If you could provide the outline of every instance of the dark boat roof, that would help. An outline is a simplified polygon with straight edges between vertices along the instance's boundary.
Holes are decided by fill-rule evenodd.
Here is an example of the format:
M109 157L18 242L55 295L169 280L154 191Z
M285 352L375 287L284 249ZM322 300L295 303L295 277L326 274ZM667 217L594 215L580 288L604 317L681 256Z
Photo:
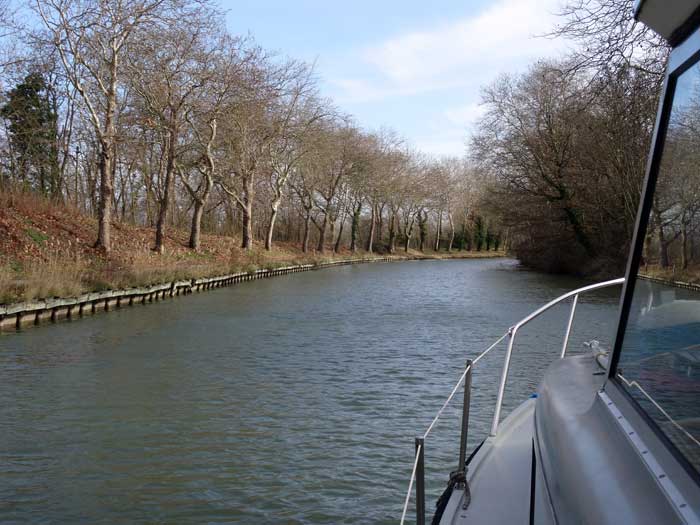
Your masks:
M668 41L673 48L684 40L697 25L700 20L700 2L684 0L637 0L635 7L635 19L643 23Z

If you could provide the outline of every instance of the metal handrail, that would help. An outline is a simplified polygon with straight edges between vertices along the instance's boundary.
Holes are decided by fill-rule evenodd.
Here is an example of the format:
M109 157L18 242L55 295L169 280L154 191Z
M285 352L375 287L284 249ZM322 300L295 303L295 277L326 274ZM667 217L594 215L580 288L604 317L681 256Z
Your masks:
M474 366L484 357L497 347L501 341L507 337L508 333L506 332L473 360L468 360L464 371L459 378L456 384L423 435L416 438L416 448L412 473L403 508L400 524L404 524L414 482L418 476L424 475L424 459L425 441L438 421L443 412L464 382L465 386L465 405L468 401L471 384L471 373ZM417 525L423 525L425 518L425 501L424 485L422 479L420 484L416 483L417 509ZM462 454L462 448L466 449L466 439L467 435L465 428L468 423L468 409L463 414L462 430L460 446L460 459Z
M566 293L551 301L530 314L511 327L508 332L509 339L505 359L503 370L499 387L496 405L490 433L490 436L495 436L497 433L507 378L509 370L514 341L519 329L538 317L556 305L569 298L574 297L568 322L560 358L565 357L579 295L583 293L625 283L625 278L619 278L602 282L576 289Z
M463 382L465 386L465 409L463 414L462 431L460 446L460 464L465 453L469 411L467 405L471 388L471 372L474 366L505 338L509 338L490 435L492 437L497 434L503 400L514 342L518 330L554 306L571 297L573 298L560 358L565 357L578 303L578 296L583 293L625 283L625 278L619 278L575 289L560 296L541 307L516 323L503 335L472 361L468 361L465 369L457 383L422 437L416 439L416 449L411 477L402 512L401 523L403 525L406 515L414 482L423 475L423 464L425 441L444 410L450 402ZM418 523L424 523L425 516L424 485L422 478L416 482L417 513Z

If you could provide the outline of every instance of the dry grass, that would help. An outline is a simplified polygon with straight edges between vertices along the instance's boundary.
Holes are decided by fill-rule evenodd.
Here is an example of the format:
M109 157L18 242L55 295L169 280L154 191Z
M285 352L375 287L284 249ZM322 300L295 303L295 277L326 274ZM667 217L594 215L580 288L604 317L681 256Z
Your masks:
M129 288L173 281L305 264L319 264L336 260L368 257L366 252L352 253L346 249L337 254L331 251L303 253L297 245L277 243L269 253L260 242L247 252L239 247L239 240L228 236L206 234L202 236L202 247L198 254L187 248L188 232L178 230L167 230L164 254L157 254L152 250L154 233L151 228L113 222L113 251L107 258L94 249L96 220L72 208L17 188L0 188L0 303L76 295L89 291ZM395 257L426 256L440 258L498 256L495 252L420 253L412 250L407 255L400 249ZM372 254L379 257L387 254Z
M189 257L177 257L158 254L150 250L142 250L130 255L128 262L122 265L107 265L98 272L100 278L104 287L116 289L137 286L142 286L171 281L198 278L215 274L225 273L223 265L207 257L194 254Z
M0 267L0 303L9 303L17 301L29 301L33 299L56 297L73 297L87 291L89 287L86 278L88 271L84 261L78 259L68 260L55 258L47 261L31 261L20 267L14 268L4 265Z
M191 253L184 255L159 255L148 249L139 250L131 254L127 263L117 263L99 258L86 258L58 250L48 260L33 259L14 269L7 265L0 265L0 304L46 298L75 296L90 291L144 286L173 281L207 277L238 272L253 272L259 269L273 269L288 265L317 264L370 256L365 252L352 253L348 251L343 252L305 253L290 247L281 247L268 252L258 245L248 251L232 247L228 264L204 254ZM481 252L423 253L412 251L407 254L400 252L393 257L400 259L406 256L440 258L475 258L504 256L499 252Z
M48 261L34 261L26 264L21 273L21 279L17 280L16 294L24 300L30 300L39 298L64 297L70 297L79 295L87 290L87 283L86 279L88 272L85 262L79 259L68 260L55 258Z
M10 303L17 300L21 296L18 287L17 272L8 266L4 265L0 265L0 304L6 303Z

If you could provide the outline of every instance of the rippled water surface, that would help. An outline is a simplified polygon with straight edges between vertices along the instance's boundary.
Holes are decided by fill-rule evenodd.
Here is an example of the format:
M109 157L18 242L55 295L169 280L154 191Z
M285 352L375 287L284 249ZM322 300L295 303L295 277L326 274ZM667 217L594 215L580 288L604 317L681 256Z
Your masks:
M247 283L200 294L0 336L0 521L199 523L397 523L412 465L413 437L422 433L451 389L468 357L474 357L514 322L553 297L585 283L521 270L513 260L412 261L408 262L348 266ZM559 352L568 310L562 309L536 321L524 331L512 365L505 406L506 413L534 391L547 364ZM430 509L458 458L459 402L446 412L425 446ZM582 298L570 348L578 351L588 339L610 340L617 313L617 289ZM487 435L504 348L481 362L474 375L470 448Z

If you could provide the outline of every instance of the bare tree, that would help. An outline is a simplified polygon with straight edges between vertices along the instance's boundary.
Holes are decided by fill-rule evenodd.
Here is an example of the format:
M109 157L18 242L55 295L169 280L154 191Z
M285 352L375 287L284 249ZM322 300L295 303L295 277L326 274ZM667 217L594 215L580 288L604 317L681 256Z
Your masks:
M549 36L562 36L574 41L577 45L568 64L570 72L584 69L599 74L610 68L632 67L656 77L662 77L669 49L665 41L649 28L634 20L634 0L569 0L561 10L559 14L562 21Z
M343 184L354 168L357 161L357 147L360 137L358 131L346 118L333 124L323 135L322 140L310 166L314 173L314 178L316 182L315 191L311 194L315 207L318 211L318 217L311 215L311 219L318 231L317 251L321 252L325 250L326 237L329 226L335 225L340 209L338 198L342 193Z
M281 63L272 62L261 50L255 50L237 75L229 81L238 85L227 109L229 114L223 139L227 149L226 168L216 179L222 189L242 210L242 237L241 246L245 249L251 249L253 244L253 220L256 184L259 177L269 165L269 156L271 144L282 135L294 112L278 110L295 86L301 71L306 71L306 66L296 61L288 60Z
M177 21L168 21L168 25L154 24L146 31L142 31L140 39L131 46L127 64L130 83L143 106L142 116L147 119L147 124L154 128L160 136L159 144L163 149L162 184L156 187L158 195L158 209L154 250L162 254L164 246L164 233L168 212L173 196L178 158L188 146L183 136L187 116L196 101L212 88L212 81L217 72L212 66L218 42L214 37L220 30L214 19L220 14L205 6L196 4L194 8L182 10ZM209 158L205 164L212 164ZM215 127L211 133L215 137Z
M291 175L310 148L307 140L310 134L316 132L313 127L327 112L317 99L311 75L312 71L300 65L288 91L283 97L277 110L280 114L276 117L278 121L276 137L269 142L267 154L269 160L268 181L271 197L269 201L270 216L265 237L265 250L271 250L275 225L283 195Z
M58 52L67 77L86 107L99 149L99 173L100 183L98 213L98 234L95 246L108 253L111 248L111 228L116 137L116 123L123 69L122 59L130 42L140 28L151 23L165 8L167 0L117 0L113 2L104 2L97 0L35 0L34 6L48 34L35 36L40 40L46 37Z
M192 129L197 138L198 147L202 150L198 161L193 163L193 167L200 174L199 183L195 188L182 165L177 165L178 174L193 202L193 211L188 246L196 251L200 248L201 226L202 216L214 185L214 181L216 165L213 150L213 145L217 137L217 120L214 116L208 120L209 133L206 137L197 129L196 124L192 124Z

